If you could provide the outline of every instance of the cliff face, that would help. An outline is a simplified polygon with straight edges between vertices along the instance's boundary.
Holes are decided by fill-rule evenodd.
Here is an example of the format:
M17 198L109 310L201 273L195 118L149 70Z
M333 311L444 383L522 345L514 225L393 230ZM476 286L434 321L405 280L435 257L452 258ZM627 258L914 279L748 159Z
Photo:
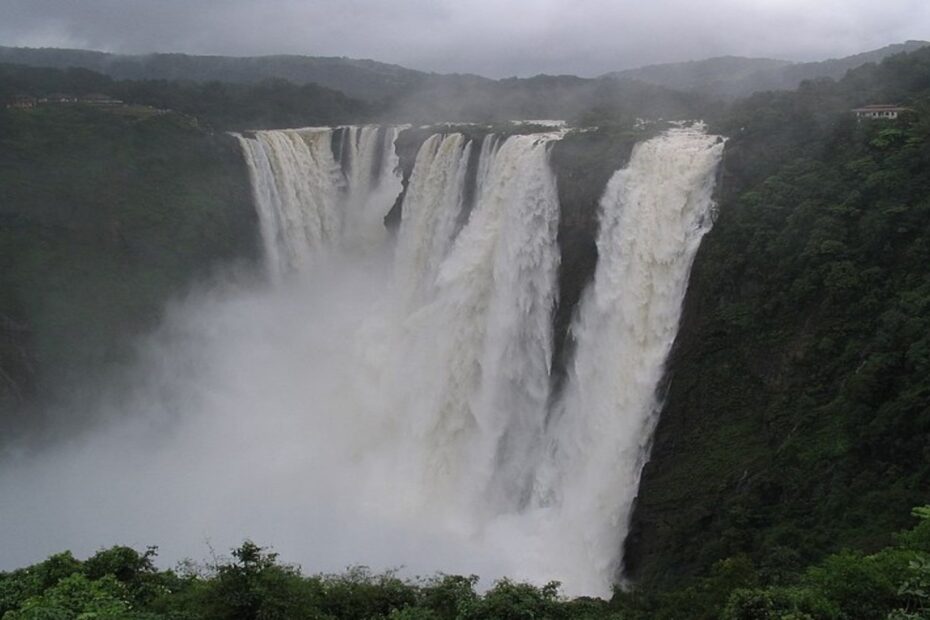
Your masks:
M178 114L139 118L79 107L0 112L0 267L0 428L9 428L18 420L25 426L37 426L37 420L27 412L33 405L61 403L76 411L82 391L75 388L86 380L98 382L108 373L119 369L132 356L132 336L158 325L165 303L221 264L237 259L250 260L257 255L256 226L247 172L235 140L226 135L206 133Z
M648 133L605 129L571 134L554 144L550 161L557 178L560 205L558 241L561 260L558 275L558 297L553 323L555 340L553 367L555 394L560 390L565 377L566 365L573 355L574 343L570 328L572 319L584 289L593 277L597 259L596 239L598 230L599 203L608 181L614 172L625 167L636 143L647 138Z

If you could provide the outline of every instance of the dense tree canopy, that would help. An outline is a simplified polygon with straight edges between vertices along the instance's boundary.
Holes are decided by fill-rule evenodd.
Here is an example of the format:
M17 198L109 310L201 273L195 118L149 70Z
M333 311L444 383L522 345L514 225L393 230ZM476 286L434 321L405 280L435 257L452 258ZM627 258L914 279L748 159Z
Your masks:
M201 565L186 561L173 570L157 569L155 547L140 553L122 545L103 550L81 562L65 551L33 566L0 574L0 619L5 620L305 620L634 620L658 618L721 618L728 620L806 619L813 620L870 620L930 618L930 506L914 510L919 525L899 537L897 544L870 555L848 552L833 555L816 565L773 582L765 579L747 558L733 558L717 565L712 575L686 588L661 592L618 592L611 601L560 596L558 583L536 586L503 579L484 592L477 590L477 576L440 575L427 579L403 579L392 573L374 574L360 566L337 575L303 575L298 567L279 563L276 554L248 540L231 552L231 557Z

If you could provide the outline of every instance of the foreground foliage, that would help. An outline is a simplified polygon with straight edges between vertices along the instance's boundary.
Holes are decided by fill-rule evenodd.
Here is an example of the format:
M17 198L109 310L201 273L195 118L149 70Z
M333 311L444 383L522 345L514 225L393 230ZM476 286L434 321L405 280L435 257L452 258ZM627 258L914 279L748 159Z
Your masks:
M299 568L278 562L277 555L249 541L232 551L232 557L202 566L184 562L177 570L157 570L154 547L142 552L120 546L102 550L82 563L66 551L31 567L0 574L0 620L267 620L304 619L327 620L460 620L714 618L729 620L831 620L860 619L917 620L930 618L930 510L930 505L913 511L920 521L915 528L899 536L897 544L870 555L847 551L830 556L817 565L769 583L746 556L721 562L712 575L677 590L617 592L611 601L586 598L570 600L560 596L558 582L539 587L503 579L485 592L476 591L477 576L439 575L429 580L404 580L393 573L375 574L360 566L341 574L303 576Z

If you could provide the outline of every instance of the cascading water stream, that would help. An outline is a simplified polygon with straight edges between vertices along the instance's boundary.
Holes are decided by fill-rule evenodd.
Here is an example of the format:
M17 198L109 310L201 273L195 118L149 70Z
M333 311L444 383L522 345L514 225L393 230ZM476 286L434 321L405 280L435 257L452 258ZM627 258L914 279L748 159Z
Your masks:
M440 263L446 256L452 244L456 221L463 207L466 174L472 144L459 133L447 135L436 134L428 138L419 149L404 201L396 255L396 278L402 293L404 309L410 310L432 294Z
M289 273L305 269L348 239L357 238L354 247L381 241L385 237L382 220L393 199L400 192L400 180L396 174L397 158L392 149L397 129L365 126L342 128L342 159L348 163L342 167L333 154L334 131L329 128L315 128L254 132L253 137L238 135L249 170L269 273L276 280Z
M584 589L595 583L602 595L619 571L621 548L660 406L656 393L677 330L692 263L703 236L712 226L712 193L725 142L698 126L674 129L636 146L628 166L612 176L601 202L598 260L594 280L584 295L572 329L578 344L565 393L557 405L547 432L548 458L538 478L542 510L551 512L554 556L565 575L567 587Z
M434 293L405 320L406 360L420 370L405 382L412 390L405 404L422 433L423 472L428 479L426 489L439 493L460 512L498 512L516 495L528 471L529 448L536 443L544 415L551 354L551 312L554 301L557 258L556 236L558 205L555 182L548 164L548 144L557 136L512 136L497 147L487 138L478 165L476 203L466 224L447 251L445 247L455 213L462 207L460 198L445 217L423 262L439 269L424 269ZM418 225L421 214L404 212L397 256L404 258L403 241L411 237L405 227ZM398 262L402 274L406 263Z

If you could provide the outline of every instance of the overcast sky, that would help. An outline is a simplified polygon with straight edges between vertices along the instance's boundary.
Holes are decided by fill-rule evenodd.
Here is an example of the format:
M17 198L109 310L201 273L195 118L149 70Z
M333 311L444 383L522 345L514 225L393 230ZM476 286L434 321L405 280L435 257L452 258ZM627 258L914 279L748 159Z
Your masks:
M651 63L693 59L725 54L811 60L846 55L909 39L930 38L930 0L0 0L0 45L73 47L129 53L177 51L202 54L249 55L284 53L369 58L437 72L472 72L494 77L543 73L573 73L587 76Z

